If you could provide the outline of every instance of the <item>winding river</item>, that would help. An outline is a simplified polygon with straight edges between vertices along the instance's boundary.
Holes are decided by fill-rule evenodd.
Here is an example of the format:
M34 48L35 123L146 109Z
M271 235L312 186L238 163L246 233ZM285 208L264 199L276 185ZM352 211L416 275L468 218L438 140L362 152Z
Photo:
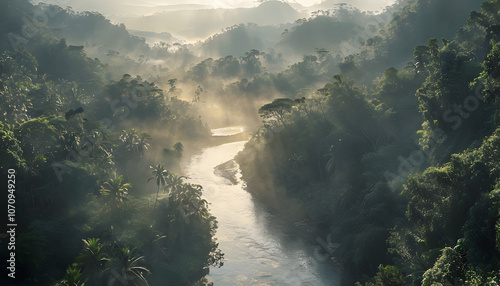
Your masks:
M306 242L296 234L301 230L289 226L270 214L263 206L253 200L251 196L245 189L245 183L240 180L239 170L236 164L234 169L237 179L235 184L226 178L218 176L213 172L215 167L234 158L236 154L244 148L245 141L240 141L207 148L198 155L193 156L184 170L192 182L200 184L205 188L203 196L210 204L210 211L218 219L218 228L216 236L220 248L225 254L224 266L220 268L211 267L207 278L217 286L252 285L339 285L339 274L332 271L332 263L328 261L323 262L317 259L314 253L319 244L314 241ZM215 136L230 135L237 127L213 130Z

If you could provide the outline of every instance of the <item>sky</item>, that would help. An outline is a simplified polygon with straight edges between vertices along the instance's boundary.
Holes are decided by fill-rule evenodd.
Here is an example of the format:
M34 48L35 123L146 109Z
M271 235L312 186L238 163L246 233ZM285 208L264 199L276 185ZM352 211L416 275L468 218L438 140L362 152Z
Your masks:
M149 12L151 8L158 6L169 5L177 5L196 4L203 5L203 8L226 8L253 7L258 5L260 0L43 0L45 1L34 0L34 2L43 2L53 4L57 4L63 7L71 6L75 11L96 11L108 16L113 15L136 15ZM351 2L360 3L369 7L384 7L392 4L395 0L338 0L339 4L343 2L347 3ZM304 6L310 6L322 0L289 0L290 3L298 3Z
M196 0L190 1L168 0L151 0L149 1L140 1L145 3L149 2L150 3L156 3L157 5L174 4L184 4L189 3L207 5L214 7L221 8L225 8L248 7L252 7L258 4L260 2L256 0L217 0L213 1L209 0ZM288 1L291 2L295 2L301 4L305 6L309 6L321 1L315 0L300 0L298 1Z
M253 7L260 2L257 0L214 0L216 1L208 0L193 0L189 1L175 0L143 0L139 1L124 1L124 3L128 2L133 3L141 2L148 5L159 5L180 4L193 3L205 5L209 5L215 7L231 8L236 7ZM321 0L291 0L287 2L294 3L298 3L304 6L310 6L317 3L321 3ZM363 2L368 2L379 3L382 5L391 4L394 0L366 0ZM337 2L349 2L349 0L340 0Z

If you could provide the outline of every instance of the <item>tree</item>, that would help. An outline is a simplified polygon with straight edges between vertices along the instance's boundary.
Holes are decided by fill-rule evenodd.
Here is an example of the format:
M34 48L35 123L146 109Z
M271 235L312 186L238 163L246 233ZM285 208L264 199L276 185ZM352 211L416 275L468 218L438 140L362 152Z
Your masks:
M246 52L244 57L241 57L241 64L243 69L247 75L250 75L257 74L261 73L261 64L259 60L259 56L265 55L259 51L253 48L250 52Z
M138 134L136 130L132 128L128 130L123 130L120 139L123 143L126 150L130 152L140 154L138 155L142 157L147 149L148 149L150 145L147 141L153 138L147 133L142 133Z
M375 277L376 285L387 286L401 286L405 285L405 281L402 273L397 267L388 265L387 266L379 265L379 271Z
M91 145L86 147L87 148L91 148L90 155L93 158L99 158L100 156L98 155L103 154L104 158L108 159L112 156L111 143L107 140L107 136L101 131L96 130L92 130L88 136L87 137L87 144L83 144L86 145Z
M14 167L18 167L23 164L21 159L22 155L22 151L19 145L20 142L15 136L11 126L7 124L0 123L0 169L5 170Z
M19 144L22 149L25 158L34 158L40 155L47 157L50 153L54 151L54 147L56 144L58 136L57 128L51 123L58 118L51 117L49 118L42 116L31 120L26 121L15 129L14 132L17 138L23 138Z
M116 256L112 257L109 261L107 265L109 269L110 275L109 284L107 284L111 286L118 285L132 286L133 285L149 285L146 279L143 274L151 272L146 268L140 265L140 261L144 259L144 256L133 256L133 252L128 248L124 247L118 252Z
M367 140L375 151L377 149L383 135L378 128L375 116L376 112L374 106L369 102L361 91L355 87L353 82L344 81L341 75L335 75L331 83L326 84L324 88L319 91L328 97L328 103L331 110L330 119L335 125L339 125L347 130L351 130Z
M84 286L86 280L81 272L81 270L75 262L74 264L73 264L67 268L65 276L61 281L56 284L56 286Z
M280 99L275 99L272 103L266 104L259 109L258 112L263 119L275 119L282 123L286 127L285 118L286 114L291 112L292 108L295 104L293 100L286 98L278 98Z
M464 277L466 262L465 256L459 249L459 247L451 248L446 246L442 251L441 257L436 261L435 265L424 273L422 283L423 286L440 285L464 285L465 280Z
M375 282L369 282L364 285L366 286L401 286L406 285L403 274L402 274L401 270L394 266L388 265L387 266L379 265L377 275L371 280ZM359 282L355 285L360 286L362 285Z
M133 186L128 183L122 184L123 176L116 177L118 178L108 180L102 185L100 191L101 194L108 199L108 201L112 208L118 207L123 203L128 200L125 196L129 193L126 192Z
M485 81L485 89L490 93L494 93L496 98L498 96L498 92L500 89L500 43L496 43L493 47L491 51L488 55L484 63L485 68L483 74L482 72L482 77Z
M194 184L184 184L184 191L181 198L184 205L187 206L194 216L196 216L198 219L207 218L210 216L208 212L208 201L201 199L202 191L202 186Z
M183 188L183 179L187 179L189 177L183 176L176 176L178 175L172 173L169 177L168 175L167 183L165 187L165 190L169 189L171 194L173 194L177 195L181 193Z
M76 258L78 265L82 267L84 273L89 279L91 283L98 284L99 282L98 277L100 276L101 272L105 270L105 264L109 259L106 253L103 252L103 244L101 243L99 238L90 238L88 239L83 239L84 244L84 248Z
M181 156L184 149L183 144L181 142L177 142L173 147L179 157Z
M168 176L169 178L170 173L169 171L164 169L164 163L160 163L155 166L151 166L149 167L153 170L151 173L152 177L148 179L148 183L151 180L155 180L157 185L157 190L155 202L153 209L155 209L156 208L160 187L164 187L166 184Z

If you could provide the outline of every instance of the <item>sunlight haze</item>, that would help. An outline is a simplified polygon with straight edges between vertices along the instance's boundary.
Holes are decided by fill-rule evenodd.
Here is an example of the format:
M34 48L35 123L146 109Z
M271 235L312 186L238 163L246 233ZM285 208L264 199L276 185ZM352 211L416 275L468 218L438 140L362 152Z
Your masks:
M232 1L226 0L210 1L206 0L188 1L173 0L131 1L108 0L104 1L96 0L47 0L45 1L33 1L52 4L56 4L64 7L68 6L72 7L75 11L96 11L106 15L113 15L118 16L150 14L163 11L187 10L221 8L229 9L232 8L251 8L259 5L263 1L247 0L238 0ZM328 1L305 0L299 1L283 1L292 5L297 4L306 7L326 2L331 3L348 3L362 10L372 10L374 11L381 10L385 7L393 4L395 0L369 0L365 1L357 0L332 0Z

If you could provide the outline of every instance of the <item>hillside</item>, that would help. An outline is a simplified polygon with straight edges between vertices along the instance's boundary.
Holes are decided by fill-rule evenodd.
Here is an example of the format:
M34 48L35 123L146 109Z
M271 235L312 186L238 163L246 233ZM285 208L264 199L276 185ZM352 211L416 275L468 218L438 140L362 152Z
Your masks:
M254 8L216 9L188 10L170 11L159 13L153 15L140 17L113 17L113 22L124 23L130 29L157 32L168 32L179 38L192 41L202 39L221 31L221 29L235 25L251 23L257 23L260 25L276 25L290 23L302 17L307 16L298 12L289 5L279 1L265 2Z

